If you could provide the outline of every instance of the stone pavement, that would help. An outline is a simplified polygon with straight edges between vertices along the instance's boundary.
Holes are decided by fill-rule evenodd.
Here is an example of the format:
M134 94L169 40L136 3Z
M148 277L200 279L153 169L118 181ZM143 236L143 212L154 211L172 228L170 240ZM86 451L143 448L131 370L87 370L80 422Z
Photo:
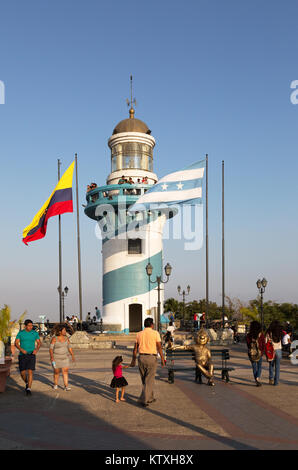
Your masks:
M174 385L167 382L167 368L158 367L156 384L156 403L145 409L136 403L141 390L141 385L137 367L123 370L129 384L126 390L126 402L114 403L114 392L109 385L112 378L111 365L112 359L119 354L123 355L125 365L131 361L132 352L122 340L114 350L75 350L77 363L69 372L71 391L67 392L62 389L62 376L58 391L52 390L52 370L50 365L48 349L44 344L39 352L31 398L25 396L23 383L20 378L16 360L12 367L11 375L8 379L6 391L0 395L0 449L34 449L69 450L73 449L136 450L225 450L278 449L289 450L298 448L298 408L297 401L298 367L292 365L288 359L282 359L280 385L276 387L268 385L268 364L263 360L262 387L257 388L254 383L251 369L244 344L231 346L231 365L236 369L231 373L231 382L227 384L221 381L219 370L215 374L216 387L207 387L206 382L201 385L194 383L194 373L187 371L176 373Z

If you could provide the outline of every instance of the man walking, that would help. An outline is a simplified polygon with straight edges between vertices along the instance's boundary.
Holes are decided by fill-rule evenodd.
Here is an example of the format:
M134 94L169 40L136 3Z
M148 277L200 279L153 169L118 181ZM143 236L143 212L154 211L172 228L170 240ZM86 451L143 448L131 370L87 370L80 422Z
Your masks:
M196 313L194 313L194 317L193 318L194 322L193 326L195 331L199 330L198 329L198 314Z
M28 319L24 321L25 328L18 333L16 337L15 344L16 348L20 350L19 359L19 368L21 376L24 381L26 385L25 390L27 395L31 395L31 390L33 378L33 372L35 369L36 359L36 355L41 345L40 339L38 334L33 328L33 322Z
M155 402L154 393L155 374L157 367L157 352L159 353L162 366L166 365L163 355L160 336L159 332L154 330L153 318L146 318L144 324L145 329L137 333L136 341L131 362L131 367L135 367L136 363L137 353L139 352L138 362L139 370L143 386L141 395L139 399L140 404L145 407L149 406L149 404Z
M100 320L101 316L100 309L99 311L98 307L95 307L95 313L97 322L98 321Z

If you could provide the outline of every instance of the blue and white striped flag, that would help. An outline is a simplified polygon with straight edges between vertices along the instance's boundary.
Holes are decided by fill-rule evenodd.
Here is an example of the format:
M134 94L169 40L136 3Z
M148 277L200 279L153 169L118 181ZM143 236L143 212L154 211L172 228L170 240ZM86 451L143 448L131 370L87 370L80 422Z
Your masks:
M177 171L167 175L162 178L143 195L129 208L129 212L143 211L150 208L153 203L155 205L162 204L169 206L180 204L186 204L191 205L202 204L202 184L206 162L206 158L180 171Z

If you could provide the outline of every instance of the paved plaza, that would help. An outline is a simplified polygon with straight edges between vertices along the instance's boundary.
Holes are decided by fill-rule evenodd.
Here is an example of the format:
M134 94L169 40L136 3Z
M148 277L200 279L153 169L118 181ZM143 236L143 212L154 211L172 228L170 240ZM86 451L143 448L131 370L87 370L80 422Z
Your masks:
M158 367L156 385L157 402L143 409L137 402L141 389L141 385L137 367L123 370L129 384L126 390L126 402L114 403L114 391L109 387L112 376L111 367L112 359L119 354L123 355L125 365L130 362L132 354L132 343L117 341L116 349L102 350L75 350L76 364L69 372L71 391L63 391L61 376L58 390L52 390L52 370L50 365L48 348L44 344L39 351L31 397L25 397L23 383L20 378L16 358L12 366L11 375L8 379L6 391L0 395L0 449L34 449L71 450L75 449L134 450L209 450L298 449L298 408L297 401L298 367L291 364L287 358L282 359L280 385L276 387L268 385L268 364L263 361L262 387L256 388L244 344L230 346L231 366L236 368L231 374L231 382L227 384L220 380L220 370L215 373L215 387L207 387L206 382L201 385L194 383L194 374L190 371L176 373L174 385L167 382L167 368ZM186 361L185 366L192 364Z

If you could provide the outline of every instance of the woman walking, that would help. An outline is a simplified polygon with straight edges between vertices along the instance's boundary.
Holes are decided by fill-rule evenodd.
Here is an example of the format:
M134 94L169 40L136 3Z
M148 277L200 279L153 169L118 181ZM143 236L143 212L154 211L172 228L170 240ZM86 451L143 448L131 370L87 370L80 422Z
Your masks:
M265 338L260 323L256 321L252 321L250 325L250 329L248 335L247 333L246 339L248 350L248 355L252 365L253 373L255 381L257 386L261 386L262 358L265 351Z
M75 362L75 358L67 336L66 328L64 324L58 324L54 329L54 336L51 341L50 348L50 357L54 371L54 383L53 387L55 390L58 389L58 381L61 370L62 374L64 383L64 390L68 391L72 390L71 389L68 384L69 357L69 353L72 357L72 361Z
M278 320L273 320L267 330L265 339L267 347L267 343L271 343L273 347L274 354L272 359L267 356L269 363L269 384L277 386L279 382L280 372L280 363L282 356L282 346L281 342L282 338L282 326Z

